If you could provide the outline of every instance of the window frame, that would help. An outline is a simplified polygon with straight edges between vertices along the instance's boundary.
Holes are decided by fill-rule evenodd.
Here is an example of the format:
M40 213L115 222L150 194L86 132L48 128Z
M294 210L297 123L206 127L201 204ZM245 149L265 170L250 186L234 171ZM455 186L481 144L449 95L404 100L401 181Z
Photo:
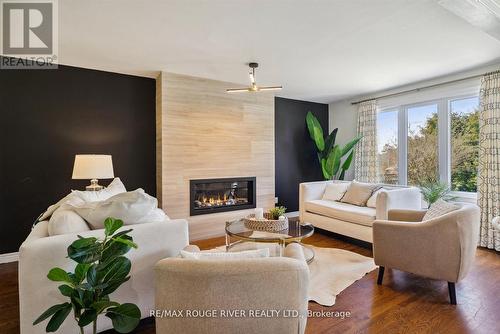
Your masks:
M399 103L393 103L378 109L376 114L391 111L397 111L398 123L398 185L407 185L407 178L408 166L407 162L408 144L408 110L411 108L435 104L437 105L438 121L438 174L440 181L445 182L451 186L451 119L450 115L452 102L458 100L470 98L474 98L479 96L479 85L474 85L467 88L454 91L450 90L444 94L439 98L427 98L423 97L416 102L406 103L401 103L405 100L400 100ZM449 193L460 198L473 200L477 198L477 193L473 192L455 191Z

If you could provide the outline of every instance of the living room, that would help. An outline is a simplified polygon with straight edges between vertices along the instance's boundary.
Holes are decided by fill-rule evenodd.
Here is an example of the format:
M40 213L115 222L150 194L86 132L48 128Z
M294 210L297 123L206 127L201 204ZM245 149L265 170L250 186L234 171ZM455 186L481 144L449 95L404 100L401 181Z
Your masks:
M0 333L8 333L336 333L499 333L500 283L500 4L497 0L271 1L178 0L36 1L1 0L0 102L2 107L0 163L3 220L0 225Z

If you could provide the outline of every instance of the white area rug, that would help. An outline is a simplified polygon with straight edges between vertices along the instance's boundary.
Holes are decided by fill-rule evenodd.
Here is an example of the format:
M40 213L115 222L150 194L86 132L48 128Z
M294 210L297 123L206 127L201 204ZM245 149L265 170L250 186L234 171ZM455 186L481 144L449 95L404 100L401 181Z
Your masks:
M345 250L334 248L321 248L308 245L307 247L312 248L315 253L314 260L309 264L310 274L309 301L314 301L324 306L334 306L337 295L358 280L370 272L377 268L372 258L363 256L356 253ZM277 255L277 248L276 244L251 243L243 243L233 248L232 251L237 251L267 247L271 248L271 254ZM225 251L225 246L217 247L218 251Z
M334 306L337 295L358 280L370 272L377 268L372 258L363 256L353 252L335 248L322 248L311 246L307 246L313 248L315 252L315 257L313 262L309 264L310 272L309 300L325 306Z

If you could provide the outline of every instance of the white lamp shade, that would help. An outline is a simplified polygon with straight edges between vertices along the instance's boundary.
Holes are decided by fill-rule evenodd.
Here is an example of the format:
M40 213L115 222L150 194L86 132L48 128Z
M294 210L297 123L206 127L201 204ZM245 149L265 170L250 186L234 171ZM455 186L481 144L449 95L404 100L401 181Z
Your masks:
M75 155L74 167L73 170L72 179L105 179L114 178L114 174L112 160L112 155Z

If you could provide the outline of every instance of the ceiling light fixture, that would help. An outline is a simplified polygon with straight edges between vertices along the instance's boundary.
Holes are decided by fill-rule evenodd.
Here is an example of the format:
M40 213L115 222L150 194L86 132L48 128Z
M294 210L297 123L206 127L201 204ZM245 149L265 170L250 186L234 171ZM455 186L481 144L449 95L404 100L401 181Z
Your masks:
M261 87L256 84L255 74L255 70L258 66L258 63L252 62L247 65L250 67L249 74L251 85L250 87L242 88L231 88L226 90L228 93L247 92L271 91L276 90L281 90L283 86L263 86Z

